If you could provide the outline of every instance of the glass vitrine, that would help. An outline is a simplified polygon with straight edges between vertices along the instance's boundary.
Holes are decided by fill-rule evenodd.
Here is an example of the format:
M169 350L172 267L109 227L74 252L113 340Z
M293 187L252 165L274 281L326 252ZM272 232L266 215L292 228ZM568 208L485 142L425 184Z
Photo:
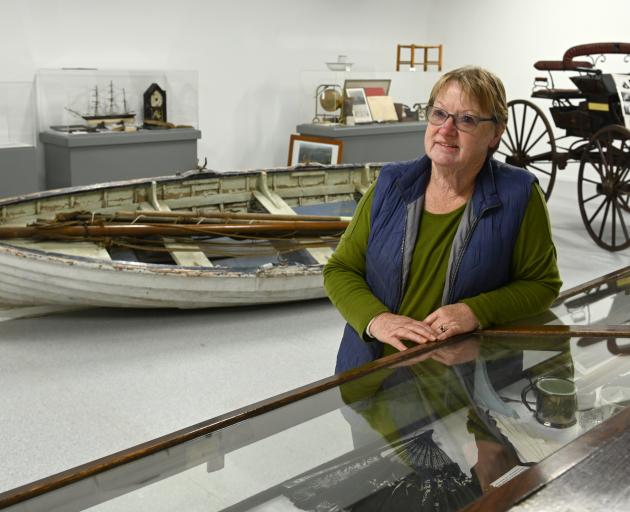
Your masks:
M630 267L565 295L548 312L531 323L480 332L435 345L415 348L247 407L66 472L0 495L0 506L15 510L174 511L275 511L460 510L518 477L591 431L604 427L630 403L630 326Z
M33 83L24 81L0 81L0 196L9 196L33 192L41 189L38 169L35 136L35 111L34 104Z
M34 120L35 122L33 95L33 82L0 82L0 149L30 147L34 146Z
M96 129L100 126L113 126L117 124L142 127L144 120L144 96L155 83L165 94L165 98L153 100L152 105L163 107L166 117L160 120L176 124L198 128L198 81L197 72L193 70L133 70L82 68L39 69L36 76L37 103L39 132L50 130L65 133L83 133L91 127Z

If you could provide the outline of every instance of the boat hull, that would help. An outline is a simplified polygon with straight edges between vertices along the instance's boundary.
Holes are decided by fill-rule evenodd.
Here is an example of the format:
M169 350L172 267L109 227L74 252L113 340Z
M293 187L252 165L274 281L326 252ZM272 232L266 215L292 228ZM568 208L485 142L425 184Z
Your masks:
M93 244L93 256L82 256L83 252L64 248L64 243L30 242L21 247L19 241L0 240L0 304L25 307L40 306L150 308L170 308L193 309L277 303L314 299L324 297L322 270L324 262L304 263L265 263L252 268L231 267L220 264L201 266L145 263L112 259L104 249ZM262 192L273 201L291 203L291 208L323 199L333 202L335 194L346 199L367 187L376 172L339 166L339 168L306 172L293 169L234 173L188 173L183 176L131 181L39 193L0 201L0 225L23 225L35 219L73 210L105 211L146 208L148 203L170 206L173 211L183 204L188 208L201 206L219 211L246 211L257 198L265 205L268 201L260 197ZM216 189L218 193L208 193L204 188Z
M101 306L109 307L162 308L179 308L186 309L275 303L311 299L323 297L321 266L282 266L250 272L229 271L222 269L91 261L86 258L69 258L31 250L24 250L0 243L0 303L27 305Z

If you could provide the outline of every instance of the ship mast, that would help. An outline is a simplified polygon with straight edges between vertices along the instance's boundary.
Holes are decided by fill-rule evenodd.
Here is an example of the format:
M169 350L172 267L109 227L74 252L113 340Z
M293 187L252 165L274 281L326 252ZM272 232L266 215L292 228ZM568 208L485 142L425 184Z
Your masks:
M98 116L99 114L99 102L98 85L94 86L93 106L94 116Z
M109 114L112 114L114 111L114 95L113 82L114 81L110 80L109 89Z

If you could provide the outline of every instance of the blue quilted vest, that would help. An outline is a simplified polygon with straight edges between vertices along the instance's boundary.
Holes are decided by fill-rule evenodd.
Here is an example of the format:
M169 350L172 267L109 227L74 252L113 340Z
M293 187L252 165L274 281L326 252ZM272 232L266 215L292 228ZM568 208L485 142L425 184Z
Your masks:
M535 176L527 171L488 158L477 177L473 195L465 209L452 246L442 301L443 305L455 303L462 299L498 288L510 282L510 266L513 249L529 199L532 185L536 180ZM397 312L403 297L412 256L417 239L419 224L424 202L424 194L430 177L431 161L425 156L415 161L390 164L382 168L375 188L371 212L371 225L366 254L366 281L374 295L393 312ZM383 344L377 341L367 342L350 326L346 325L337 357L336 373L348 370L379 358L383 352Z

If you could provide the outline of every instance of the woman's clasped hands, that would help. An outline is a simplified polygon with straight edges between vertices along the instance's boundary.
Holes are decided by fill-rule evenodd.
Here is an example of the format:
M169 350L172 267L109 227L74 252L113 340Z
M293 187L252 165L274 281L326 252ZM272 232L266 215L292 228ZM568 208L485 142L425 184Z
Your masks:
M421 321L405 316L387 312L377 315L370 324L370 335L382 342L390 345L400 351L407 349L404 341L420 344L444 340L456 335L472 331L479 327L479 323L472 310L464 302L440 307Z

